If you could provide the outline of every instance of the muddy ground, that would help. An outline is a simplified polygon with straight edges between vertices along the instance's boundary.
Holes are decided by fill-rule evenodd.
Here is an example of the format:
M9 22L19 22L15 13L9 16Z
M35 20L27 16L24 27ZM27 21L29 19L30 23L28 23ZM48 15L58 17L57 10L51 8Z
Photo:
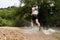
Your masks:
M38 27L37 29L35 28L30 29L32 28L26 28L14 27L0 27L0 40L60 40L60 31L50 32L48 33L50 34L46 34L42 31L38 31ZM47 33L47 32L46 31L46 33Z

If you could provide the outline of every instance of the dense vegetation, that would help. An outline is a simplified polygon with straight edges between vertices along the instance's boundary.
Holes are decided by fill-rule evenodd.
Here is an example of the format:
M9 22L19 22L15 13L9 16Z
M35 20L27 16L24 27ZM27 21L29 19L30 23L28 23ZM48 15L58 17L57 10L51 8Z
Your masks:
M12 7L5 8L1 8L0 11L0 26L23 26L29 24L27 22L29 21L26 21L31 19L28 17L29 13L28 15L29 11L28 13L29 9L26 8L28 7L16 7L12 6ZM28 10L25 10L26 9ZM25 25L25 23L26 23L26 24Z
M21 0L21 3L24 3L26 5L22 7L20 6L19 8L15 7L10 7L2 9L4 8L1 8L0 11L0 26L19 26L30 25L30 20L31 8L33 4L34 6L35 2L39 7L39 18L41 25L48 26L48 25L51 26L60 26L60 7L59 3L60 5L60 0L53 0L55 1L55 5L53 9L53 14L50 13L50 11L51 7L49 6L50 7L45 6L50 4L47 3L47 0L44 0L43 2L40 0L35 0L37 1L33 0ZM49 8L49 11L46 9Z
M6 8L3 9L2 7L0 10L0 26L13 26L16 22L15 23L16 19L16 14L17 8L15 7L8 8L10 7Z

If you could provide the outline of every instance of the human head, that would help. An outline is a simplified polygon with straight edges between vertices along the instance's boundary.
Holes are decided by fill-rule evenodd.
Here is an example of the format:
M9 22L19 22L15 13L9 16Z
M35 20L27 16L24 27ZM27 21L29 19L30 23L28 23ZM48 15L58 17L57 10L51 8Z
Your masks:
M36 7L36 5L33 5L33 7Z

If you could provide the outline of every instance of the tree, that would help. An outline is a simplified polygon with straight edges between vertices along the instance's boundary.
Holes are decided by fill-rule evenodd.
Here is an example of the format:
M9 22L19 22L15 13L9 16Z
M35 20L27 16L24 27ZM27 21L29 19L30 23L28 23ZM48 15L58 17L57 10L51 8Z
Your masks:
M20 7L19 11L20 10L19 12L22 13L20 14L22 17L21 18L23 17L23 19L28 19L31 12L31 7L32 7L32 5L36 4L35 5L38 5L39 6L39 12L40 12L40 15L39 16L44 15L44 18L42 20L44 21L45 20L47 21L47 25L55 25L55 26L60 24L60 21L59 20L60 20L60 5L59 4L60 4L60 0L21 0L21 2L25 4L25 6L24 7ZM54 9L54 13L52 14L49 13L51 11L51 7L50 6L48 8L50 11L47 10L47 5L50 5L52 1L54 1L55 2L55 8L53 8ZM42 12L41 12L41 9L42 9ZM22 11L24 11L23 13ZM27 17L26 15L28 15ZM46 18L44 19L44 18ZM41 20L41 19L40 20Z

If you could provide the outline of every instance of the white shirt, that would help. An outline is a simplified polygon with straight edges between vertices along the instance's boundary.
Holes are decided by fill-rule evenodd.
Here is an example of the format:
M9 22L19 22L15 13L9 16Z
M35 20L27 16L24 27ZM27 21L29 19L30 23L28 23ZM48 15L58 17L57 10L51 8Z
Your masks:
M36 10L31 14L36 14L37 16L38 12L37 10Z
M33 7L32 10L35 10L31 13L34 14L38 15L36 14L38 14L38 10L35 9L39 9L37 7Z

